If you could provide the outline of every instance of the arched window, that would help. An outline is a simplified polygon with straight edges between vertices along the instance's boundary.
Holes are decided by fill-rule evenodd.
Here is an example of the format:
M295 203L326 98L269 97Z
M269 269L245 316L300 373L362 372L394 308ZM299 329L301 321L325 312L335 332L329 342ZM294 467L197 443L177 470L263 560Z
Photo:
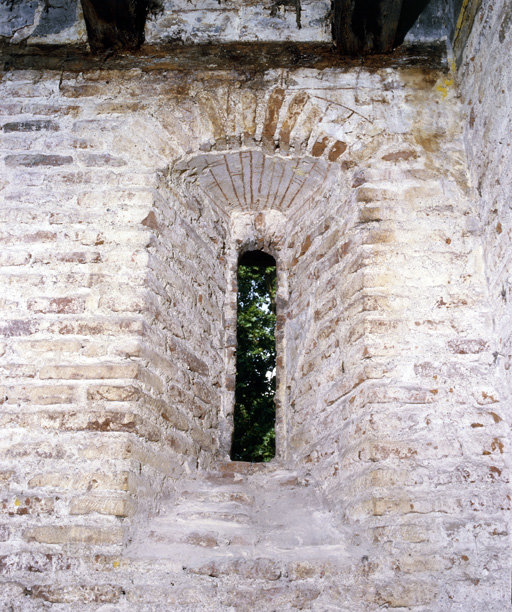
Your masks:
M261 251L247 251L238 259L237 351L234 417L234 427L231 450L231 460L257 462L268 461L275 456L275 429L276 413L274 400L276 384L276 346L275 335L276 313L276 262L273 257Z

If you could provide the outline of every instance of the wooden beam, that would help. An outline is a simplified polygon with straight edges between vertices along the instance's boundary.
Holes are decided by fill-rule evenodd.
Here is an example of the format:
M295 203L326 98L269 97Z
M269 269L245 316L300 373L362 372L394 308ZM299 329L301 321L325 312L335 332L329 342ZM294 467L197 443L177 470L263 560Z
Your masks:
M402 12L403 0L385 0L380 2L380 11L379 22L381 26L380 29L380 34L377 43L380 52L389 52L394 48L395 38L400 18Z
M337 48L342 55L360 55L390 52L394 47L396 34L402 11L403 0L334 0L333 35Z
M82 0L82 6L88 34L89 44L93 52L109 51L122 49L133 50L139 48L144 40L144 29L148 8L148 0Z

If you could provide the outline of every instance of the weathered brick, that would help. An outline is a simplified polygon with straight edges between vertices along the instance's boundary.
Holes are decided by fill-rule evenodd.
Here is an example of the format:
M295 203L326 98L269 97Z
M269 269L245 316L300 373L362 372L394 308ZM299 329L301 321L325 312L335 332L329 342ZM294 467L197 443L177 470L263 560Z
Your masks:
M0 542L4 542L8 540L10 536L10 530L9 526L4 524L0 524Z
M104 364L93 364L69 366L65 365L48 366L44 366L39 370L39 379L62 379L66 380L95 379L130 378L137 378L139 370L138 364L112 364L106 363Z
M76 497L71 500L70 507L70 514L75 515L85 515L95 513L124 517L133 515L135 508L131 500L123 498L111 496L107 497L105 496L85 495L87 496Z
M88 399L92 401L100 400L111 401L137 401L141 396L141 390L131 385L116 386L112 385L96 385L98 386L89 387L87 393Z
M118 432L131 433L144 436L153 441L160 439L161 433L153 424L146 422L138 415L131 412L119 412L107 410L102 411L68 412L53 410L46 412L42 411L21 413L17 412L6 412L0 413L0 425L22 427L33 430L74 431L105 432Z
M417 606L428 606L436 597L438 591L436 587L426 582L415 582L411 581L404 584L396 582L393 584L382 584L376 586L375 603L380 606L385 605L395 608Z
M476 354L488 350L488 342L483 339L458 339L447 342L451 352L458 354Z
M14 122L9 122L2 125L2 130L5 132L34 132L44 130L55 131L59 131L59 125L55 121L44 119L46 120L30 120Z
M39 263L50 264L58 262L76 264L84 264L99 263L102 261L102 257L100 253L96 251L72 251L74 250L63 253L53 252L34 254L32 260L35 263Z
M47 332L64 335L96 336L100 335L117 336L123 334L141 334L144 330L144 323L142 319L134 317L126 317L108 318L92 317L87 319L59 321L48 325Z
M118 461L123 461L128 460L136 456L136 450L130 440L120 440L116 437L105 441L103 438L92 441L90 444L85 444L83 448L79 450L79 455L87 460L94 459L108 459L112 458Z
M23 552L0 556L0 570L6 575L21 571L28 571L36 573L40 573L52 570L52 555L46 555L34 552Z
M29 310L36 313L76 314L85 312L85 299L80 297L60 297L58 298L39 298L28 301L27 306Z
M68 353L77 354L83 346L84 342L77 339L52 337L54 338L48 339L20 340L16 342L15 349L21 354L27 354L34 353L37 355L43 354L46 356L53 353L62 354Z
M278 580L283 574L283 567L277 562L271 559L261 558L254 560L236 559L226 562L213 562L207 565L196 568L192 568L188 571L192 573L207 575L216 577L225 574L230 574L245 577L256 578L273 581Z
M67 404L73 403L77 398L77 388L65 385L39 386L24 386L6 387L0 387L0 403L11 404L34 404L38 405Z
M74 474L67 472L46 472L31 477L27 484L31 488L39 488L70 489L78 491L83 490L120 490L125 491L129 490L131 477L128 472L122 472L115 474L98 472ZM101 457L101 449L97 456Z
M188 369L199 374L206 376L209 374L209 368L207 363L192 352L183 343L176 339L170 337L169 342L169 347L171 352L176 355L177 358L184 361Z
M59 604L68 604L77 603L81 605L91 603L97 604L112 603L118 602L123 590L120 586L108 585L60 585L33 585L27 590L27 594L33 599Z
M72 164L74 159L70 156L39 154L17 154L15 155L9 155L4 158L5 166L12 167L20 166L25 167L37 167L41 166L45 167L52 166L60 166Z
M0 243L8 245L15 245L21 243L38 243L55 242L58 237L55 232L43 230L27 233L8 233L6 232L0 233Z
M73 525L69 526L46 526L34 527L26 530L23 535L24 539L28 542L34 541L39 543L56 544L79 543L91 545L100 545L121 544L123 539L123 531L121 527L113 526L106 528L82 525Z
M30 261L31 257L29 253L18 251L11 251L3 250L0 254L0 266L22 266L28 264Z
M113 156L109 154L104 154L86 153L81 159L86 166L93 167L119 167L124 166L128 163L126 161L118 157Z
M372 529L373 539L377 542L384 542L388 541L393 542L398 541L403 542L420 543L429 542L433 536L439 537L438 529L434 531L431 524L424 524L419 523L415 524L401 525L397 526L393 525L382 527L377 527Z
M34 515L42 515L54 513L54 500L51 498L42 498L34 495L28 496L20 495L7 498L0 499L0 512L11 516Z
M0 335L5 337L22 336L31 335L38 328L35 322L31 320L12 320L10 321L4 321L0 326Z
M14 479L15 474L13 470L3 470L1 471L0 472L0 483L4 488L8 488L9 483Z

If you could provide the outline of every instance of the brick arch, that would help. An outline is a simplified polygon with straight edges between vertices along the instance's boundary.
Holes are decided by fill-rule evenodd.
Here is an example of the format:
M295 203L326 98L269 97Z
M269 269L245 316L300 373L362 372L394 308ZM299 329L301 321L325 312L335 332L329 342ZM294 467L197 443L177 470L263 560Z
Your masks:
M261 148L241 148L219 152L204 153L182 160L173 166L171 174L188 189L192 189L198 196L224 209L227 214L237 211L259 211L265 209L275 209L286 213L319 197L336 174L336 169L332 163L309 156L285 156L265 153Z
M189 110L185 115L183 109L177 110L162 108L160 116L163 129L168 132L185 155L230 151L244 149L257 149L267 154L277 154L283 157L305 156L350 167L352 156L360 157L361 141L371 139L371 120L358 111L352 98L346 100L337 92L303 87L277 86L270 88L245 82L238 87L228 86L216 89L206 86L197 92L187 91Z

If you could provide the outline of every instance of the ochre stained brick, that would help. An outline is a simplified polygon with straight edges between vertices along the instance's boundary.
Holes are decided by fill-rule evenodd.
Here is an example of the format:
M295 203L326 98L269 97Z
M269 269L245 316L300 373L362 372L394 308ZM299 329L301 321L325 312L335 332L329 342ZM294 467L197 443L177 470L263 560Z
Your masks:
M342 141L336 141L331 148L329 152L328 157L329 161L334 162L345 152L347 148L347 144Z
M271 94L267 103L267 107L265 120L262 133L262 139L266 142L270 144L272 143L276 130L279 117L279 113L285 97L285 91L281 88L276 88Z

